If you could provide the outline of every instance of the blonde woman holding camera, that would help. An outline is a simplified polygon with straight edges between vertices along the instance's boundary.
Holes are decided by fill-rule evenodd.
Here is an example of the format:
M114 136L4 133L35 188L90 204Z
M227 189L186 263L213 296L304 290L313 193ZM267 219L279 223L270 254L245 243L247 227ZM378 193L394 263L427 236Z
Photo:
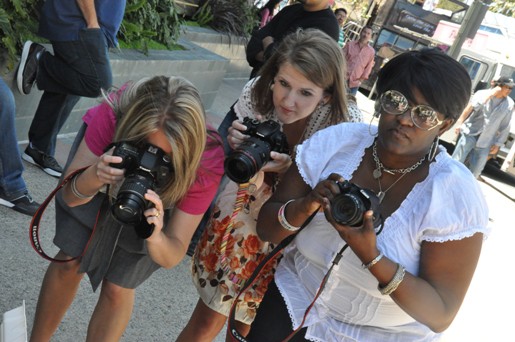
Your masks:
M127 84L118 91L108 95L103 103L89 110L83 118L84 124L72 148L65 174L85 168L73 177L57 195L55 243L60 249L55 259L63 260L80 257L65 263L51 262L44 278L36 311L31 341L46 341L50 339L73 300L81 280L87 272L94 290L101 284L100 296L88 326L87 341L114 341L120 339L130 319L134 301L135 289L160 267L171 268L177 265L185 255L192 236L215 194L223 171L223 150L218 134L206 126L204 109L197 89L188 81L179 77L155 76ZM112 203L120 184L122 189L133 175L126 167L130 152L115 156L110 144L124 142L142 156L140 160L136 157L136 165L146 164L155 151L162 159L153 161L166 168L165 177L156 182L156 187L140 188L145 181L140 179L131 185L140 190L131 191L133 196L145 197L139 222L124 222L123 215L118 217ZM159 179L161 169L157 168L152 174L143 174L142 178ZM112 191L104 193L105 186L109 186ZM132 202L123 205L130 208Z

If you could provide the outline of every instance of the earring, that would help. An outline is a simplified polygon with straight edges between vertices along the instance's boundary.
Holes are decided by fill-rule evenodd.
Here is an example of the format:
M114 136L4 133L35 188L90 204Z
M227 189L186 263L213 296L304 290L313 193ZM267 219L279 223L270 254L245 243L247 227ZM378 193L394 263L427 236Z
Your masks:
M377 137L378 133L378 131L375 132L375 134L373 134L371 129L373 120L373 117L370 121L368 129L369 134L373 137ZM374 115L375 117L375 114Z
M381 106L379 102L380 101L376 101L374 105L374 112L373 116L376 118L379 118L380 114Z
M439 136L437 136L435 140L433 142L428 152L427 158L429 162L432 162L434 159L438 150L439 142Z

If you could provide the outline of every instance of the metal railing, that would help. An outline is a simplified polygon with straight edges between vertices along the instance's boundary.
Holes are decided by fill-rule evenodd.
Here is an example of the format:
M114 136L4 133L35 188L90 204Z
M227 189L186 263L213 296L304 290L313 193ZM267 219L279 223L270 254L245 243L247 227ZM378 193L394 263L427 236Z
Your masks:
M353 21L348 21L348 22L344 24L343 29L345 38L344 42L347 43L348 41L352 41L358 39L361 31L361 30L364 25L358 23Z

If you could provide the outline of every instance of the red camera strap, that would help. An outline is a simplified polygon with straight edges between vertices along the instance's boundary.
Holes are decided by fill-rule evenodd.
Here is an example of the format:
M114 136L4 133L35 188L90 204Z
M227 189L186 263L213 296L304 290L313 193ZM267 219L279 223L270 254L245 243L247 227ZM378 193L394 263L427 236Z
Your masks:
M54 189L40 206L37 211L34 215L31 221L30 226L30 239L32 246L37 253L43 258L52 262L61 263L68 262L80 258L88 248L90 242L97 224L101 210L98 211L94 227L91 235L82 254L73 258L65 260L61 260L53 258L47 255L44 251L41 245L39 237L39 225L43 214L46 208L60 189L64 187L69 181L89 167L89 166L76 170L69 175Z
M302 225L300 229L296 233L289 236L282 240L262 261L258 264L250 277L246 281L233 302L228 319L228 325L229 335L234 341L247 342L247 339L239 333L235 327L235 316L236 306L241 295L256 282L257 279L263 268L276 258L279 254L296 236L302 229L310 223L319 210L316 210ZM325 276L318 292L311 304L307 308L302 322L297 329L293 331L290 335L286 337L283 341L288 341L301 329L308 314L323 289L332 268L330 270ZM337 254L340 255L345 250L347 245L345 245L343 249ZM333 265L334 267L334 260Z

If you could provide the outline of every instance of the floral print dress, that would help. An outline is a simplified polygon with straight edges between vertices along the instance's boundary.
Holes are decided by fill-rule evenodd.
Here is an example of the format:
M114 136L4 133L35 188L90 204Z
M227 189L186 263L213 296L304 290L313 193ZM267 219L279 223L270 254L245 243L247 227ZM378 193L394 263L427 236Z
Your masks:
M233 216L239 185L230 181L220 195L213 209L213 214L209 223L200 240L193 258L192 274L194 282L201 297L205 304L215 311L228 316L232 304L245 280L249 278L258 264L274 248L271 244L260 240L256 233L256 221L260 208L272 194L272 188L267 183L258 184L251 182L246 190L241 193L241 209ZM253 286L240 296L235 319L247 324L251 324L269 283L273 279L277 258L265 268ZM261 172L258 178L264 178ZM224 246L224 236L226 237Z

